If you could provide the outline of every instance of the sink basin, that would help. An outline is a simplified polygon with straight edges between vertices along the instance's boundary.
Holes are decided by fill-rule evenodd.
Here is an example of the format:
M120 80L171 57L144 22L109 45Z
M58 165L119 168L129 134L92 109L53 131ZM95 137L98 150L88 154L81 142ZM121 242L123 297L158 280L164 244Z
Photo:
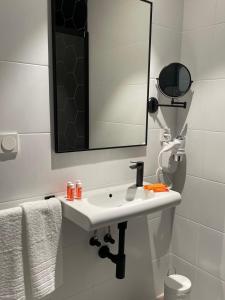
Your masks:
M138 188L133 185L122 185L118 186L95 190L84 193L82 200L67 201L65 197L58 197L63 206L63 216L88 231L90 231L116 223L127 221L132 217L144 215L178 205L181 201L181 195L175 191L171 191L163 193L153 193L145 190L141 187Z
M87 198L87 202L92 205L99 207L106 208L120 207L125 205L132 204L137 203L137 200L141 200L146 199L151 197L153 195L150 193L144 193L146 192L142 188L138 188L134 185L131 186L127 187L126 186L124 190L122 187L108 189L101 191L95 195L92 195L92 197Z

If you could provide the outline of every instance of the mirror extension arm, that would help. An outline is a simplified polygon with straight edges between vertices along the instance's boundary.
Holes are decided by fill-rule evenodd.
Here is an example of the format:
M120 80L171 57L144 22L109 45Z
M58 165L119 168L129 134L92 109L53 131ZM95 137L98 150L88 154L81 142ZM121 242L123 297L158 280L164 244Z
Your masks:
M182 108L186 109L187 105L187 102L181 102L175 101L172 97L171 104L159 104L158 100L154 97L151 97L148 101L148 110L150 113L154 113L157 112L159 107L175 107Z

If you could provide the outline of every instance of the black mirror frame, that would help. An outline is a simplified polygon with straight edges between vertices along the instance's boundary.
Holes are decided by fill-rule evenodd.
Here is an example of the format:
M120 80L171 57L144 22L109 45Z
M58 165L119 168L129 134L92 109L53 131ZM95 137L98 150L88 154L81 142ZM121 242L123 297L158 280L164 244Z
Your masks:
M50 68L52 85L51 94L53 110L53 124L54 132L53 130L54 147L55 153L66 153L70 152L91 151L107 149L115 149L137 147L142 147L147 146L148 140L148 105L150 81L150 68L151 54L152 34L153 4L152 0L137 0L149 4L150 11L149 24L149 30L148 53L148 62L147 85L147 94L145 100L146 119L145 134L145 139L144 143L136 145L136 144L132 145L114 146L108 147L90 148L88 143L89 139L89 130L86 138L87 142L86 141L87 146L78 149L77 147L66 147L66 149L61 149L60 145L59 132L59 118L57 113L59 101L58 100L57 85L56 81L57 77L56 66L56 28L57 30L56 21L56 0L50 0L51 18L51 48L50 46L51 54L51 70ZM86 44L85 42L86 50L85 54L89 59L88 48L88 41L89 39L88 32L83 33L83 35L81 31L80 35L86 39ZM62 33L73 33L69 28L59 30ZM89 115L89 99L87 110ZM87 89L87 93L89 93L88 88ZM88 63L87 66L88 69Z

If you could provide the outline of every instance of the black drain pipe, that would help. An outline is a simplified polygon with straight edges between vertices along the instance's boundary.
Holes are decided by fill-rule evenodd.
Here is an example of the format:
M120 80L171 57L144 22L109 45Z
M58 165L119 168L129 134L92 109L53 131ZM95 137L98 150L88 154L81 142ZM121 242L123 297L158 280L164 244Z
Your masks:
M111 260L112 262L116 264L116 278L120 279L124 279L125 277L125 267L126 257L124 252L125 244L125 231L127 227L127 222L123 222L118 224L119 233L119 237L118 254L116 255L111 253L109 247L107 246L102 246L99 250L99 256L102 258L107 258Z

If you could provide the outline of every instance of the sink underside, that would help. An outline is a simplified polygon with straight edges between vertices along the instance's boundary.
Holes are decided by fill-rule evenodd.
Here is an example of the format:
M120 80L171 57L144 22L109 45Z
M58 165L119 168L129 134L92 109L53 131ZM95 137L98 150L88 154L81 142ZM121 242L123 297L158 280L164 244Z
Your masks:
M65 197L58 197L63 206L63 216L81 227L87 231L90 231L116 223L127 221L132 217L143 215L147 215L147 214L178 205L181 201L181 195L175 191L171 191L163 193L153 193L145 190L141 187L138 188L133 185L122 185L119 186L96 190L84 193L82 200L67 201Z

